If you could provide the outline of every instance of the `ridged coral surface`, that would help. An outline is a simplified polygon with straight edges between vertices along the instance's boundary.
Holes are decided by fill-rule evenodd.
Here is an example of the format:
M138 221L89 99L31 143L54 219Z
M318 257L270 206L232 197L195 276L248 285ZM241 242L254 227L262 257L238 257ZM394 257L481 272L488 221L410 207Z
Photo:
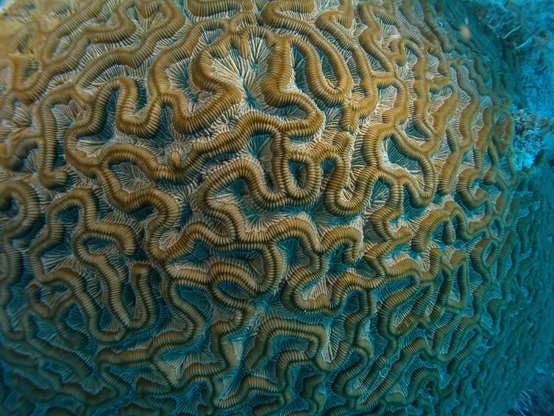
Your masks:
M536 312L545 307L533 260L538 229L529 213L539 208L525 180L516 177L510 160L512 125L495 62L485 60L473 42L466 44L427 1L212 1L124 0L59 2L19 0L0 20L0 407L9 415L154 415L291 415L494 414L505 392L494 387L498 377L508 377L534 345L513 345L518 336L537 337Z

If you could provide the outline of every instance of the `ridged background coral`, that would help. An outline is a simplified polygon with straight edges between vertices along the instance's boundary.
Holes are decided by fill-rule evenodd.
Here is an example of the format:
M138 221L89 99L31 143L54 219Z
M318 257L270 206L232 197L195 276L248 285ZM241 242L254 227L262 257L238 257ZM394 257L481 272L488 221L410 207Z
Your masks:
M18 0L0 18L0 406L9 415L167 415L300 415L304 414L349 415L490 415L513 404L504 400L518 389L496 381L512 377L540 347L540 313L548 310L544 281L536 276L545 253L538 245L541 224L553 218L530 215L542 208L535 189L511 162L512 119L499 64L473 40L463 40L437 7L426 1L184 1L158 0L59 1Z

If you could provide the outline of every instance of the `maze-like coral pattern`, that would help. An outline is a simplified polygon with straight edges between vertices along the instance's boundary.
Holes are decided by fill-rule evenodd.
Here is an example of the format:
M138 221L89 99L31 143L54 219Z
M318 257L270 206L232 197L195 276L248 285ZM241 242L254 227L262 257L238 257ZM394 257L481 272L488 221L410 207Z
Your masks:
M58 2L18 0L1 19L0 60L0 404L11 415L143 415L478 414L499 393L490 387L493 371L507 364L514 332L532 333L531 319L521 318L521 305L540 304L540 287L529 276L537 230L529 213L539 208L525 182L516 178L509 160L512 127L501 83L474 44L465 44L427 1L227 1L115 0Z

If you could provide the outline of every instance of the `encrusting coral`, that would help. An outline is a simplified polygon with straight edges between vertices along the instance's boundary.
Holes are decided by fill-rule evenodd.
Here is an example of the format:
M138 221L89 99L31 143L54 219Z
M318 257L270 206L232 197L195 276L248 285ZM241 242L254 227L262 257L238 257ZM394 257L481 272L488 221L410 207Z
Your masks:
M518 176L510 158L513 127L502 83L427 1L227 1L117 0L52 2L18 0L0 18L0 306L0 407L10 414L124 414L276 414L376 414L491 414L495 405L508 406L491 381L497 373L522 366L513 336L540 337L531 311L548 308L539 279L533 278L539 230L530 213L540 208L525 175Z

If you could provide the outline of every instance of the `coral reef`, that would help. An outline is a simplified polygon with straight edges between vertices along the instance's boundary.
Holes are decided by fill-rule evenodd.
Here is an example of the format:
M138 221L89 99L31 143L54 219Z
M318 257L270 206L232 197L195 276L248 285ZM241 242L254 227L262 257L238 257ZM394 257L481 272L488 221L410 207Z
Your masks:
M518 102L518 107L527 108L530 112L535 113L542 117L554 117L554 44L552 40L554 36L554 6L550 0L536 0L532 1L512 0L467 0L471 7L471 13L480 24L488 29L496 38L496 47L502 51L504 58L509 65L514 80L513 85L516 91L514 97Z
M508 416L549 416L554 414L554 336L545 340L550 348L549 353L543 356L539 362L530 362L528 367L534 371L523 374L524 380L522 386L523 390L513 408L508 412ZM541 199L546 209L543 214L548 219L543 224L544 228L542 234L543 244L547 250L552 248L554 241L554 230L552 226L554 222L554 184L552 166L548 163L544 163L532 169L534 182L541 184ZM545 266L546 272L544 277L550 286L545 287L550 297L554 291L554 283L552 259L550 255ZM551 326L554 319L554 315L550 312L541 317Z
M546 366L546 370L542 368L537 369L536 373L529 388L521 393L520 399L514 408L508 412L508 416L550 416L554 414L554 383L551 381L554 380L554 354L551 353L548 359L549 361Z
M472 17L475 24L485 28L488 33L492 34L494 48L501 52L503 60L507 63L509 76L508 82L512 90L512 97L514 101L514 118L520 127L516 133L515 163L520 168L529 168L541 150L545 150L550 155L554 149L554 139L551 128L545 128L545 124L552 124L554 113L554 45L553 41L554 5L548 0L523 1L519 0L466 0L468 6L462 13ZM535 123L533 119L541 119L540 123Z
M534 166L547 145L552 139L553 126L550 120L545 117L540 117L524 109L519 109L513 115L515 127L515 133L513 141L513 154L512 159L516 169L527 169Z
M548 254L540 244L542 226L552 220L532 182L513 165L511 104L500 75L503 65L487 56L474 35L471 41L440 16L441 9L426 1L342 1L155 0L61 1L19 0L5 10L0 25L0 409L12 415L292 414L365 415L501 414L521 388L512 374L522 371L546 349L544 322L536 317L553 312L541 266Z

